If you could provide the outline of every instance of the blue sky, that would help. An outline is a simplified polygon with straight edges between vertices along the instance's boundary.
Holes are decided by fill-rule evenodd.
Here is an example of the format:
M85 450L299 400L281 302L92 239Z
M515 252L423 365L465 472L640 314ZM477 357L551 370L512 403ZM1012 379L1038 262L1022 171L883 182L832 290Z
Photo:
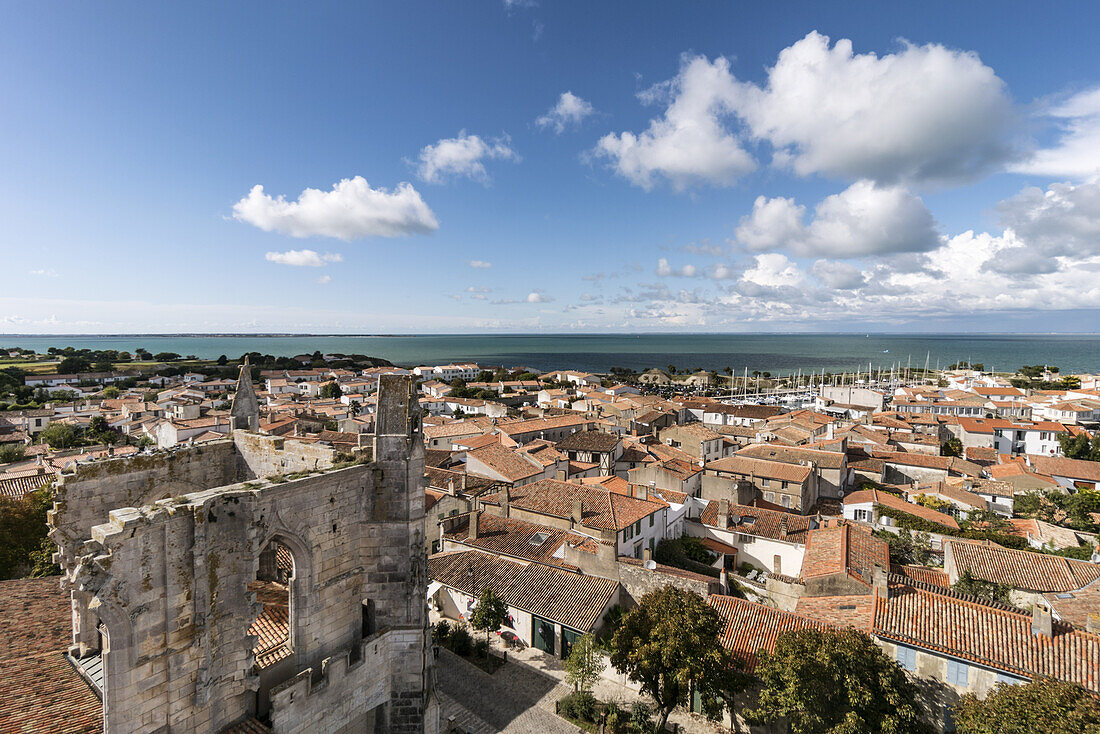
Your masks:
M0 4L0 238L8 277L0 298L0 333L237 332L411 333L505 331L1096 331L1100 318L1100 83L1095 3L854 3L832 4L496 2L473 3Z

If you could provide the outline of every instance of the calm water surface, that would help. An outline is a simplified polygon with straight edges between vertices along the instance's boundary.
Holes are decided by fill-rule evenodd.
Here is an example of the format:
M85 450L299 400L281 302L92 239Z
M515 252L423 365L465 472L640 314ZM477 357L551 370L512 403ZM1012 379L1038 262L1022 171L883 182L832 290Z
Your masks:
M19 346L43 352L51 346L133 351L141 346L154 353L166 351L205 358L234 357L252 351L284 357L319 350L325 353L366 354L404 365L469 360L488 365L529 366L540 370L563 368L605 372L614 366L640 369L673 365L684 368L768 370L774 372L866 369L869 361L876 368L910 360L913 366L923 366L927 355L931 367L969 359L999 370L1030 364L1056 364L1064 371L1100 371L1100 335L970 335L826 334L804 335L774 334L604 334L366 336L0 336L0 346Z

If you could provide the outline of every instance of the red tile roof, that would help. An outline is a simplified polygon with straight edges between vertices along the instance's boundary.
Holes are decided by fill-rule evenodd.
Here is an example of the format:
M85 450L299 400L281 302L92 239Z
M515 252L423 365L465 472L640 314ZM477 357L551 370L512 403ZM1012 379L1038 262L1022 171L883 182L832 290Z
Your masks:
M591 553L598 552L598 542L589 537L573 532L512 518L505 518L481 512L478 521L478 536L475 540L469 537L469 515L458 521L453 530L444 534L446 539L472 546L484 551L562 567L569 567L562 558L554 557L565 543Z
M735 597L711 595L707 603L719 613L726 623L721 635L721 641L724 646L744 659L748 672L755 670L760 651L773 652L778 638L782 633L807 629L824 631L836 628L830 624Z
M948 576L942 569L929 567L906 565L895 566L893 570L911 580L916 582L944 588L950 588L951 584Z
M430 578L469 595L476 596L489 586L508 605L554 621L581 632L588 632L599 622L604 610L618 590L620 584L608 579L576 573L536 563L524 565L495 556L472 550L436 554L428 558L428 570Z
M657 499L644 500L604 489L548 479L544 479L509 490L509 501L512 506L532 512L559 518L568 518L572 517L573 501L578 498L582 504L581 525L591 528L621 530L666 507L667 503ZM500 494L483 497L484 501L498 505L501 500Z
M1094 692L1100 693L1100 636L1074 630L1063 623L1055 622L1053 636L1033 635L1031 615L925 590L900 585L891 587L888 600L877 596L872 633L880 637L1029 677L1045 676L1077 683Z
M959 528L957 521L949 515L935 511L918 504L910 503L895 495L887 492L872 489L853 492L844 498L845 506L870 503L877 504L955 529Z
M783 539L793 543L806 543L807 533L816 522L813 517L768 509L731 503L729 508L730 524L730 531L775 539ZM719 501L710 501L700 516L700 523L713 527L719 527Z
M1071 479L1084 480L1091 482L1100 482L1100 462L1080 460L1058 457L1029 456L1030 463L1037 472L1051 476L1059 476Z
M887 543L860 527L846 523L841 525L827 528L818 528L810 531L800 573L804 579L847 573L866 584L871 585L873 568L877 565L889 573L889 547Z
M752 476L801 484L807 480L813 471L807 466L754 458L739 455L735 455L706 463L707 472L729 473L747 477Z
M59 589L59 577L0 581L0 667L3 671L0 681L0 732L49 732L53 734L97 734L103 731L102 704L91 688L65 659L64 654L72 640L71 608L68 596Z
M1048 554L1014 550L998 546L952 540L947 542L946 546L958 574L968 571L977 579L1009 585L1014 588L1042 592L1070 592L1100 579L1100 565Z

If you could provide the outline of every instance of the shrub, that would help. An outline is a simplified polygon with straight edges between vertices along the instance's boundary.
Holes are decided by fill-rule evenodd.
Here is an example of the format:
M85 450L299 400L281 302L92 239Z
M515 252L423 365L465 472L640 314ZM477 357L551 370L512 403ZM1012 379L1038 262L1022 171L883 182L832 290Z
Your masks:
M23 459L25 455L25 448L20 444L5 444L0 447L0 464L15 462Z
M596 718L597 701L591 692L584 691L569 693L559 701L559 712L566 718L589 722L595 722Z
M456 626L450 636L450 647L452 651L461 656L468 657L472 651L473 645L473 640L469 632L463 627Z
M473 643L473 652L475 657L488 657L489 647L489 642L480 639Z
M639 732L649 732L653 731L653 713L650 707L644 702L639 701L634 704L632 708L630 721L633 728Z

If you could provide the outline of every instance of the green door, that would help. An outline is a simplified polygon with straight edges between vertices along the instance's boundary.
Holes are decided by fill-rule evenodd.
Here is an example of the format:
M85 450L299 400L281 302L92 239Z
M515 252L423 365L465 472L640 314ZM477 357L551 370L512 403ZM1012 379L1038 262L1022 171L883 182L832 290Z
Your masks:
M583 634L573 629L571 629L562 626L562 635L561 656L563 659L567 658L572 647Z
M549 654L553 655L555 651L555 636L553 623L532 614L532 640L535 647Z

